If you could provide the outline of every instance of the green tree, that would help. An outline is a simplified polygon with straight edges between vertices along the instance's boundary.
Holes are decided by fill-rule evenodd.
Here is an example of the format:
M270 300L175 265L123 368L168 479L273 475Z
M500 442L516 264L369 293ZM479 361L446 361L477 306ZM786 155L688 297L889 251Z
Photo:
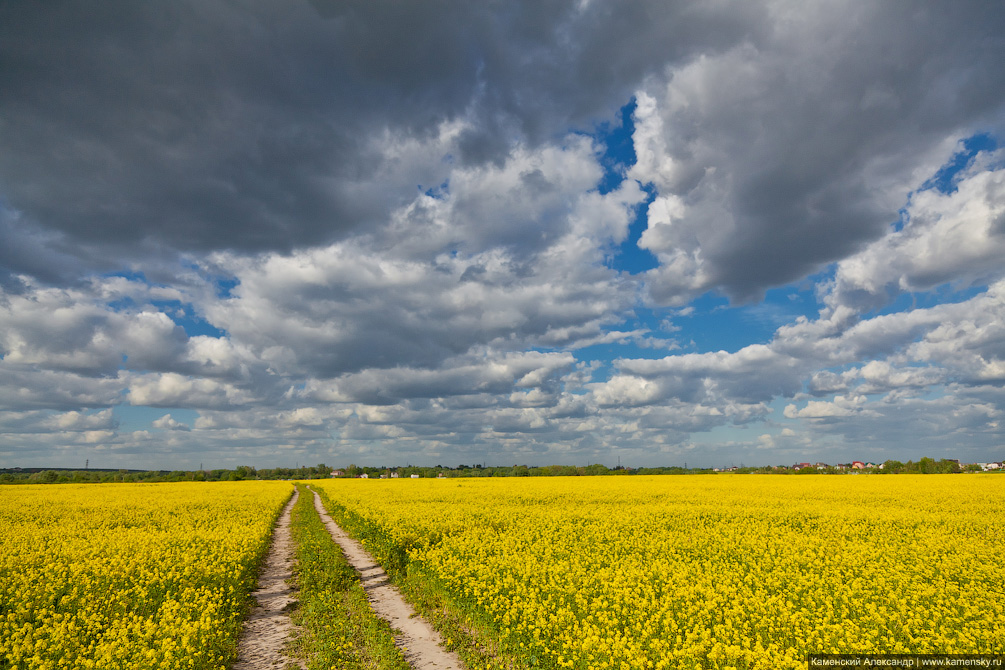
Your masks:
M902 462L895 460L888 460L884 462L882 472L888 474L895 474L903 472L905 468L904 464Z

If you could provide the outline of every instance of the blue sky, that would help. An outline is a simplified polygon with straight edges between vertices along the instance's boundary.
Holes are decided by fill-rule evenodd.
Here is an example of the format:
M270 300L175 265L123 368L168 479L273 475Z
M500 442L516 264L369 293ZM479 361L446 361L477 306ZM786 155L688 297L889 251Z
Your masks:
M990 4L938 5L750 2L740 9L667 3L570 2L513 4L504 12L465 3L318 12L313 4L181 3L166 13L147 5L66 3L54 10L0 8L0 355L0 465L174 468L332 464L531 463L723 466L949 457L976 462L1005 459L1005 215L1003 10Z

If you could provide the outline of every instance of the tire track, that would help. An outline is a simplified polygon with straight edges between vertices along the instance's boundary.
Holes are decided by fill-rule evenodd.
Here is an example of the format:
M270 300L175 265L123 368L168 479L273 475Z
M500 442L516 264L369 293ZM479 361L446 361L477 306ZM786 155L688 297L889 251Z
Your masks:
M295 628L289 613L292 604L296 603L295 590L290 584L295 563L295 547L290 529L292 509L300 495L297 490L282 511L273 534L269 552L259 577L258 588L251 594L257 602L244 624L238 643L238 658L232 670L272 670L292 666L306 670L306 663L285 654L285 647Z
M418 616L413 609L402 597L396 588L390 584L386 572L357 541L347 535L332 519L324 508L318 493L313 491L314 505L333 538L340 546L348 561L361 575L361 584L375 613L390 624L396 632L395 643L404 652L405 660L416 670L465 670L457 655L442 648L442 638L425 620Z

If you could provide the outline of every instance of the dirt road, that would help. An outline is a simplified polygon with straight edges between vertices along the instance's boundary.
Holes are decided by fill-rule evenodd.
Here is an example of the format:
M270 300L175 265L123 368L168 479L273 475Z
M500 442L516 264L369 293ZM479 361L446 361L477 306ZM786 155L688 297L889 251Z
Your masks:
M297 491L283 510L273 534L271 547L259 579L258 589L252 593L258 604L252 611L243 628L238 645L238 658L232 670L273 670L294 667L306 668L306 664L285 654L284 648L294 629L289 612L295 600L295 591L289 583L295 561L295 547L290 530L291 511L298 497Z

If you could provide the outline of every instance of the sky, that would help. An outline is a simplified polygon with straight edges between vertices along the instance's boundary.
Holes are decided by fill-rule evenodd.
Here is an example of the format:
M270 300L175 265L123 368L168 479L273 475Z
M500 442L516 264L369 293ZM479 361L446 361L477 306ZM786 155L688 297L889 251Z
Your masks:
M500 3L301 0L180 0L173 2L0 2L0 466L177 469L311 465L607 464L712 467L950 458L979 462L1005 459L1005 9L992 2L643 1L557 0Z

